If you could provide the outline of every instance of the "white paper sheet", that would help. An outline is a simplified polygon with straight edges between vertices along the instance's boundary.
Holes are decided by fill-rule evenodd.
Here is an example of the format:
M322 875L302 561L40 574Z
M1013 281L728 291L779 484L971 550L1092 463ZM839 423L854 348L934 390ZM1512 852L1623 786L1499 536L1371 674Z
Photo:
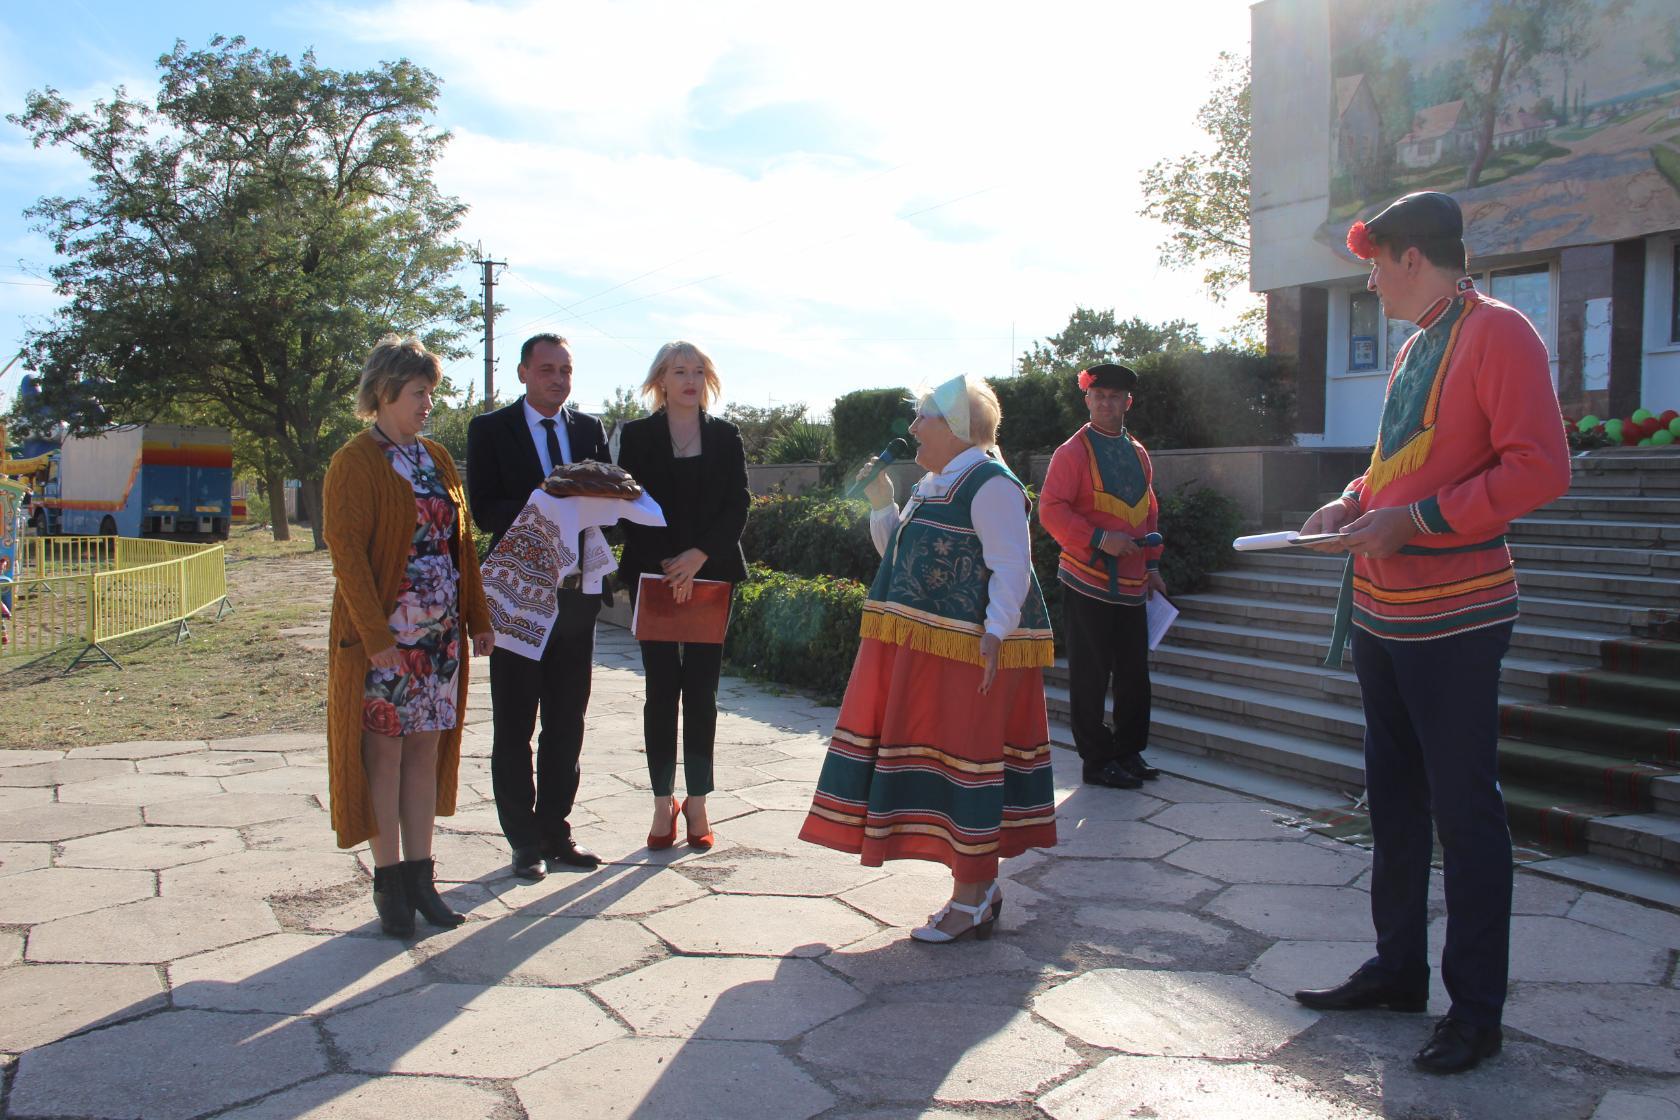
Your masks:
M1157 592L1149 597L1146 603L1146 614L1149 636L1148 644L1151 651L1155 649L1180 613L1165 595Z
M1233 542L1233 548L1238 551L1255 551L1276 549L1337 540L1342 535L1335 533L1327 533L1303 535L1297 531L1286 531L1237 537Z

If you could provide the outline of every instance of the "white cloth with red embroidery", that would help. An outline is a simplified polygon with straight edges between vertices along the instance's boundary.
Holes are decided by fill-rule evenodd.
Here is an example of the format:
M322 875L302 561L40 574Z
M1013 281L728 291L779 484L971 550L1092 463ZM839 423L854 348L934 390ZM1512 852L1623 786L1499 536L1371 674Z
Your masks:
M541 658L559 613L558 593L565 578L580 573L580 590L586 594L600 594L605 577L618 567L601 529L623 519L646 525L666 525L663 511L646 492L634 500L577 496L560 498L538 488L484 561L480 572L498 648L535 660Z

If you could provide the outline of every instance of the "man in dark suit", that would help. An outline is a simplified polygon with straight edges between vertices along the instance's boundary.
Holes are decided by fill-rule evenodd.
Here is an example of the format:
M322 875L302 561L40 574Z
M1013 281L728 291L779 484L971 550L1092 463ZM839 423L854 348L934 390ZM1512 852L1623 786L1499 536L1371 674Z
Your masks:
M511 847L514 875L539 881L554 864L594 869L600 857L574 844L568 820L580 782L579 760L590 691L595 621L603 601L610 602L611 592L590 596L579 589L577 576L570 576L559 591L559 615L540 662L506 650L491 655L490 675L493 709L492 781L501 826ZM612 462L601 421L565 405L571 393L573 365L567 340L554 334L539 334L524 342L517 374L526 391L518 402L472 419L468 429L468 494L473 520L498 542L553 466L584 460ZM533 783L531 739L540 708L541 718Z

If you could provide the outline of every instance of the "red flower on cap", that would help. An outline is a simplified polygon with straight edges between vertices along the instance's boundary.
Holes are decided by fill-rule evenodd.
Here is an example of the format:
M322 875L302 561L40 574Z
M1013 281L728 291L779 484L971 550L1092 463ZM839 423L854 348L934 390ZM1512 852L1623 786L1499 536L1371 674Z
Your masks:
M1080 370L1077 376L1079 386L1082 391L1087 391L1091 389L1095 383L1096 379L1094 375L1088 370Z
M1378 252L1376 245L1368 233L1365 222L1357 220L1349 229L1346 240L1347 247L1352 254L1361 259L1366 260L1374 259Z

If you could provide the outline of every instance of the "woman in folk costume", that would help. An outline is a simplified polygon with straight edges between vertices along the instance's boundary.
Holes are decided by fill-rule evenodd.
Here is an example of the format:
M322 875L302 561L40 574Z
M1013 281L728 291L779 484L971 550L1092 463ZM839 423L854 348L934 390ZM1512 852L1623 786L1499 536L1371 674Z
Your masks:
M999 859L1056 843L1053 791L1042 670L1052 663L1052 638L1042 594L1031 568L1025 487L994 454L1000 411L996 395L982 379L958 376L922 396L910 432L919 445L915 461L928 470L900 511L884 472L869 484L871 534L883 560L863 609L862 639L802 839L860 856L867 867L898 858L942 862L953 872L952 898L911 936L934 944L992 935L1003 904L996 880Z

